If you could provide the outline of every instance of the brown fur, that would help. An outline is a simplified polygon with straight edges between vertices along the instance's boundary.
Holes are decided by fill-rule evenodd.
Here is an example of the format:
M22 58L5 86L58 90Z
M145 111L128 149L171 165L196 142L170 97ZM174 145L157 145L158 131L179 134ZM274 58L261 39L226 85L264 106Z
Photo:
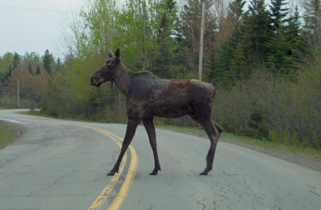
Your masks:
M142 120L148 134L150 143L154 154L155 167L151 175L155 175L161 170L157 153L156 135L152 117L159 117L176 118L188 115L203 126L211 142L211 146L207 155L207 166L201 175L206 175L212 168L216 146L220 135L223 129L211 120L211 108L215 93L214 87L210 84L193 79L189 80L175 79L161 79L149 72L131 73L120 61L120 51L118 48L115 53L115 58L109 51L109 60L106 61L104 66L92 75L90 85L98 87L103 83L109 81L113 82L126 97L126 101L128 120L127 130L119 157L114 167L108 175L113 175L118 172L120 163L124 154L134 135L138 125Z

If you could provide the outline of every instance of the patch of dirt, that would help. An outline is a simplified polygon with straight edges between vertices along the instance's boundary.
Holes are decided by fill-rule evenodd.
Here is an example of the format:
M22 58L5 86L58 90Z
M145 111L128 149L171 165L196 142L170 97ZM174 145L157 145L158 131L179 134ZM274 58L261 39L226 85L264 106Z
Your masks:
M297 164L301 166L307 167L307 168L321 172L321 159L316 158L311 156L293 152L274 149L246 143L238 142L226 139L219 138L221 139L219 141L225 142L237 145L257 151L278 158ZM208 139L207 135L205 134L201 134L189 131L178 130L174 129L159 127L161 129L168 130L172 131L196 136Z

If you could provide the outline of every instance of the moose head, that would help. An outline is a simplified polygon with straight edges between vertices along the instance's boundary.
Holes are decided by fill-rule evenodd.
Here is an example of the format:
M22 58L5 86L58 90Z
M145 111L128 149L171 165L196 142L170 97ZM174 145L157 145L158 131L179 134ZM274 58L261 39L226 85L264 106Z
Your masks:
M117 68L116 67L120 62L120 49L118 48L115 53L116 58L115 56L114 58L111 49L108 54L109 55L109 59L106 60L104 65L99 69L95 71L91 78L90 83L91 86L95 86L98 87L103 83L109 81L113 81L115 74Z

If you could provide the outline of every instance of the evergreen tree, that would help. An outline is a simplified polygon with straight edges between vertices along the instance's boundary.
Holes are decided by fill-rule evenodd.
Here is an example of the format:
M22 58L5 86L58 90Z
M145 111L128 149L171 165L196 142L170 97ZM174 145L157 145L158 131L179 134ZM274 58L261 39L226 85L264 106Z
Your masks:
M304 16L303 16L305 23L304 27L305 31L311 34L312 36L311 44L319 43L321 38L321 1L319 0L306 0L306 2L304 4Z
M174 35L175 30L177 26L176 24L178 19L176 9L176 2L173 0L165 0L162 5L163 9L161 13L160 22L156 37L157 41L157 45L158 47L156 51L154 51L154 57L152 66L150 70L158 76L165 78L175 78L179 74L175 70L173 64L176 57L175 52L178 47Z
M58 56L57 62L55 68L56 72L60 71L61 67L61 62L59 57Z
M12 69L11 71L15 70L19 65L20 63L20 58L19 54L15 52L13 60Z
M36 70L36 75L40 75L41 73L39 63Z
M286 18L288 14L288 8L285 8L283 7L289 3L285 3L285 0L271 0L271 4L270 6L271 12L271 16L273 29L275 34L279 34L283 32L280 30L284 29L284 24L287 20Z
M49 54L49 50L48 49L45 51L45 55L43 57L43 66L47 73L50 74L51 72L52 67L51 66L52 55Z
M29 64L28 69L29 73L33 76L33 74L31 64Z
M251 0L249 8L249 14L244 22L243 29L244 33L242 39L242 46L244 54L244 57L246 57L248 66L246 67L248 72L244 75L249 75L251 72L251 68L259 66L264 65L267 60L269 49L268 43L273 35L273 30L271 24L272 22L270 14L265 7L264 0Z
M11 65L12 64L10 64L8 73L6 77L7 80L9 77L11 77L11 76L13 69Z
M291 47L291 54L294 56L293 61L294 65L296 64L294 63L300 62L301 57L303 57L299 54L307 54L307 52L305 50L304 43L302 37L302 32L301 27L299 10L297 4L295 8L294 14L290 16L288 23L288 28L287 26L286 33L287 41L290 43Z
M247 1L241 0L235 0L231 2L230 3L228 9L228 16L232 17L231 18L231 24L230 22L233 32L235 31L239 31L239 28L243 21L243 17L244 13L243 9L246 2Z
M270 68L274 73L279 72L282 74L289 74L289 70L291 70L290 53L291 46L286 36L286 28L285 24L288 20L286 18L288 14L288 9L283 7L288 4L284 2L286 0L271 0L270 8L272 12L271 13L272 25L273 33L269 45L270 50L268 60L269 60Z
M220 54L220 60L221 64L219 69L217 70L217 74L221 75L221 80L224 87L231 85L233 85L236 78L238 74L237 71L241 71L242 67L241 63L242 63L241 59L246 59L241 57L238 55L243 54L243 48L240 46L243 46L242 41L243 34L242 30L244 26L243 25L244 21L247 16L243 9L246 2L243 0L236 0L229 3L228 14L228 20L230 20L230 27L232 28L232 32L230 36L227 41L223 43L222 48Z

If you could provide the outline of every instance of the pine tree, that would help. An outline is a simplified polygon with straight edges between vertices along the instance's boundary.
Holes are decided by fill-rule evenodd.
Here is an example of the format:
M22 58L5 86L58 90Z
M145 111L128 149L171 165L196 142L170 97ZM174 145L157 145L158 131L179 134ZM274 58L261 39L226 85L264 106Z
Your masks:
M309 32L312 36L311 44L319 43L321 38L321 1L319 0L307 0L304 4L304 16L303 16L305 23L304 27L305 31Z
M12 64L10 64L8 73L6 78L7 80L10 76L11 78L11 76L13 69L11 65Z
M231 24L230 22L233 32L235 31L239 31L239 28L243 21L243 17L244 13L243 9L246 2L247 1L241 0L233 0L229 5L228 12L228 16L232 17L231 18Z
M272 22L270 14L265 7L264 0L252 0L250 3L248 16L244 22L243 29L244 33L242 39L242 44L244 47L244 51L245 55L244 55L247 59L247 63L255 68L257 66L264 65L267 60L269 49L268 43L273 35L273 30L271 24ZM250 69L247 70L251 71Z
M302 54L307 54L306 50L305 49L303 40L301 27L299 10L297 4L293 15L291 15L288 21L288 26L286 29L286 37L287 41L290 45L290 49L289 56L291 56L290 59L288 57L290 64L291 62L291 68L297 69L298 65L298 64L302 62Z
M61 67L61 62L59 57L58 56L57 62L55 68L56 72L60 71Z
M246 2L242 0L235 0L229 4L228 12L228 16L230 21L230 25L232 29L232 33L226 42L222 46L220 54L221 68L219 71L221 75L225 75L224 78L224 84L229 84L233 85L233 81L235 80L236 75L238 75L237 71L240 71L241 66L238 65L242 62L244 62L239 60L246 58L242 58L238 55L243 49L239 46L243 46L242 41L243 34L242 30L244 26L243 25L244 21L247 16L243 9Z
M271 12L272 26L275 34L279 34L283 32L280 30L284 29L284 23L288 21L286 18L288 14L288 8L285 8L283 7L289 3L285 3L285 0L271 0L271 4L270 6Z
M291 69L289 57L291 46L286 36L286 28L285 24L288 20L286 18L288 14L288 9L283 7L288 4L284 2L286 0L271 0L270 10L272 11L271 16L273 33L269 45L270 50L268 60L270 65L270 69L275 73L279 72L282 74L288 74L290 69Z
M175 69L173 65L174 61L176 58L175 52L178 48L177 43L174 37L174 33L177 26L175 25L177 18L178 20L176 9L176 4L174 0L165 0L162 4L162 12L159 14L161 15L159 21L160 21L156 36L158 48L154 52L154 57L152 66L150 70L158 76L165 78L173 78L177 77L178 73Z
M210 49L208 53L208 59L205 60L203 69L205 78L205 82L206 81L213 84L218 84L220 81L222 77L222 72L220 68L219 55L217 50L214 45L215 41L214 36L211 41Z
M45 70L46 70L48 74L51 74L51 68L52 70L51 63L51 59L52 61L51 57L52 57L49 53L49 52L48 48L45 52L45 55L43 57L43 66Z
M33 74L31 64L29 64L28 69L29 73L33 76Z
M12 68L12 72L14 70L19 66L20 62L20 55L19 57L18 53L15 52L13 60Z
M39 63L36 70L36 75L40 75L41 73Z

